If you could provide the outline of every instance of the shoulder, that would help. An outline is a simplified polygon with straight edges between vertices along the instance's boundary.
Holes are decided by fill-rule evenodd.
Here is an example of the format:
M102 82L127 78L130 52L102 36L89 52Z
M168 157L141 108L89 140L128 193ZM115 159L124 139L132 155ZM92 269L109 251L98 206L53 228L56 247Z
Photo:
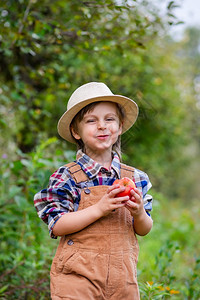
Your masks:
M149 177L146 172L143 171L132 166L127 165L125 164L121 164L121 168L129 170L132 172L133 172L133 177L135 182L137 186L142 186L140 187L148 186L148 188L152 187L150 182Z
M135 176L137 176L141 178L142 179L146 179L144 178L148 179L149 179L149 178L146 172L143 171L139 169L135 168L134 167Z
M71 174L69 170L69 168L71 164L70 162L69 164L68 164L61 166L51 175L50 180L53 181L67 181L67 180L72 178Z
M122 169L133 172L135 177L142 178L148 178L147 172L146 174L144 171L143 171L132 166L124 164L124 163L119 164L121 165L121 169Z
M80 165L76 162L73 162L69 163L60 167L57 171L53 173L50 179L57 180L58 180L61 182L71 183L69 184L73 186L78 186L82 183L88 180L88 178L86 174Z
M120 163L121 170L122 169L129 170L134 172L135 168L126 164L122 163Z

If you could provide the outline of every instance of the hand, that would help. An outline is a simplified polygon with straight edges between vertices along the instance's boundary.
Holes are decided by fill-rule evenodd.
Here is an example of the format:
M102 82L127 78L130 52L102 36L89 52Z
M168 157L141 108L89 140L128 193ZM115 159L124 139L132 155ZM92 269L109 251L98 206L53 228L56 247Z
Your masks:
M100 217L108 215L108 214L114 210L119 208L125 206L129 198L128 196L120 197L116 197L117 194L124 191L126 187L122 186L120 187L119 183L114 185L110 186L109 187L106 194L95 204L97 209L98 209L100 216Z
M143 198L141 192L136 188L132 190L131 191L131 196L129 200L129 201L126 202L125 207L130 211L131 215L135 218L138 216L142 215L144 213Z

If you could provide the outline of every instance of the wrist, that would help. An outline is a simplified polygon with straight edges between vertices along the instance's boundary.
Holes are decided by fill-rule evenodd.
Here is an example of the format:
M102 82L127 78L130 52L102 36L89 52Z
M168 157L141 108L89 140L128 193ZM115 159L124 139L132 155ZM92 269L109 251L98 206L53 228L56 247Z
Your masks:
M145 219L143 218L147 215L145 210L143 206L143 209L139 212L133 215L134 219L135 220L139 221L143 219Z
M102 209L99 207L98 203L94 204L93 207L94 213L97 219L101 218L103 215Z

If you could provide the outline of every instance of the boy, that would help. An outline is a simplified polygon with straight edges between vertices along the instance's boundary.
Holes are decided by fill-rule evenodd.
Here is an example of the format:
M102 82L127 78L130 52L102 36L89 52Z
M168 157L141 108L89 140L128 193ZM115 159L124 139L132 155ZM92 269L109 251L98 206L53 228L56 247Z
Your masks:
M120 136L133 125L137 118L138 112L137 104L129 98L119 95L114 95L104 83L91 82L80 87L73 93L68 102L67 110L60 119L58 125L58 131L61 136L72 143L76 142L79 148L76 161L61 167L51 176L48 188L43 190L35 195L35 204L39 217L48 223L51 237L62 236L51 268L51 291L52 299L81 299L85 300L92 299L123 299L130 300L139 298L136 270L138 255L138 246L136 234L145 235L151 230L152 220L148 212L151 208L151 198L147 193L151 185L148 176L143 172L120 163ZM125 188L118 185L112 185L115 179L126 176L134 180L137 188L131 192L131 197L126 196L118 197L118 193L122 192Z

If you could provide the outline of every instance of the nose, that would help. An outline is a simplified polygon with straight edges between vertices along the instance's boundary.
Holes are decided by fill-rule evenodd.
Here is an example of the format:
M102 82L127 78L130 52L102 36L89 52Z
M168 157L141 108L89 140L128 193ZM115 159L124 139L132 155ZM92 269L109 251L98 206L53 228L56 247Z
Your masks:
M98 123L98 129L105 129L106 128L106 124L105 120L99 120Z

